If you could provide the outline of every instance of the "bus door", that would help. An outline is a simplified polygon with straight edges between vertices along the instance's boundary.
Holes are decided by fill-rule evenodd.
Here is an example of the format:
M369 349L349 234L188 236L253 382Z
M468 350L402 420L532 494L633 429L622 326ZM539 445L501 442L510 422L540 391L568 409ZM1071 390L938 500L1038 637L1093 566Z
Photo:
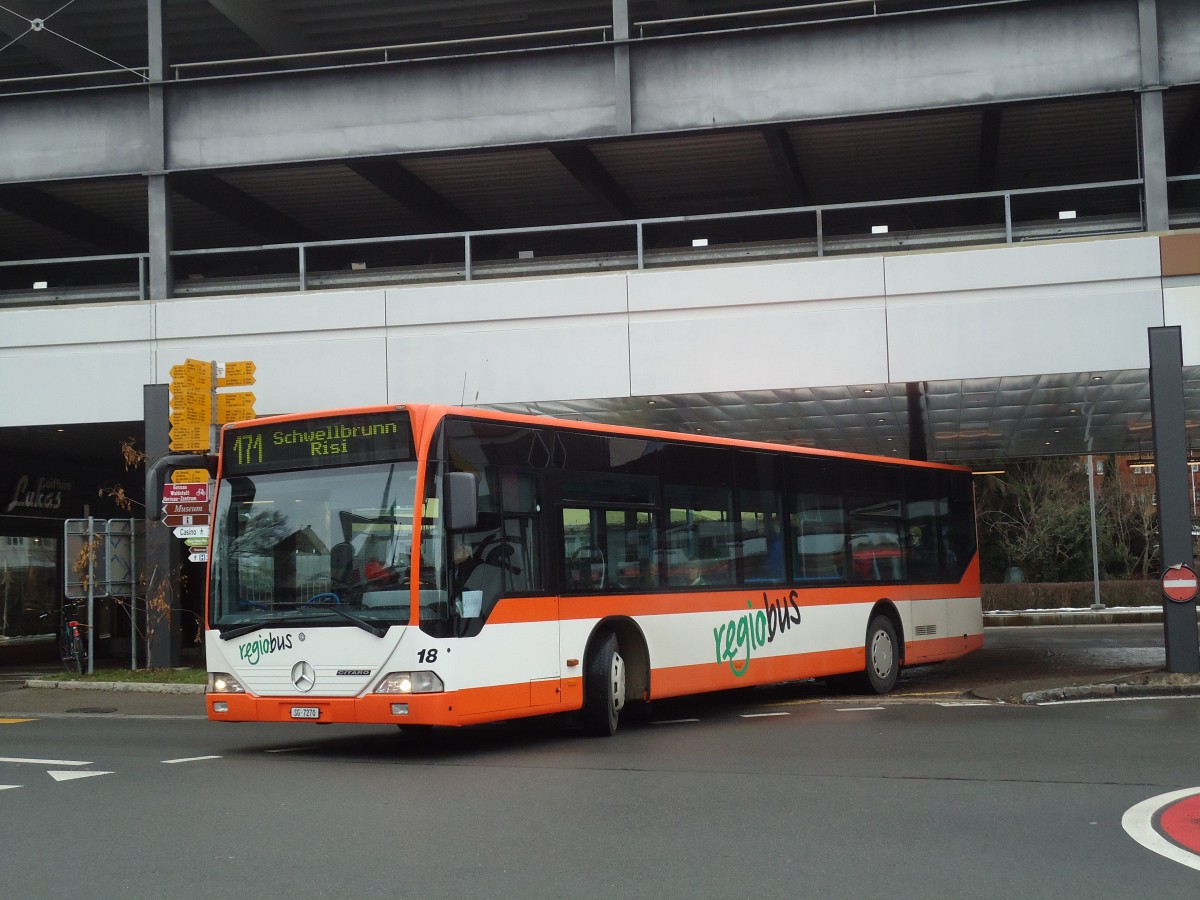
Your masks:
M545 590L540 482L538 474L513 468L488 466L478 480L478 520L474 529L449 534L450 593L456 627L455 637L472 643L480 650L465 656L477 670L466 679L474 683L529 684L528 704L538 706L559 702L560 663L558 598ZM516 693L507 692L489 701L485 692L469 712L493 711L524 702Z

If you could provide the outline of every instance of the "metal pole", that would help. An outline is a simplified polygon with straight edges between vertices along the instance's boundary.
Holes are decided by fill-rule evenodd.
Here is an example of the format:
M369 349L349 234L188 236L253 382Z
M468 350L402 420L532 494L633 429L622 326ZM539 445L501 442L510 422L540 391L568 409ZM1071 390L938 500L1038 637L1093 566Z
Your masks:
M93 517L89 515L87 532L88 550L87 556L88 564L87 623L87 638L88 662L86 674L91 675L93 670L94 632L94 584L96 543Z
M131 642L131 670L137 670L137 636L136 632L137 588L136 535L136 520L132 518L129 521L130 549L130 601L129 605Z
M1093 456L1089 453L1087 457L1087 468L1088 478L1092 557L1094 590L1094 602L1092 608L1098 610L1104 608L1101 601L1100 572L1098 550L1098 538L1095 491L1095 473Z
M1149 327L1150 386L1162 568L1164 572L1177 565L1193 566L1190 505L1185 479L1189 477L1184 392L1181 326ZM1164 635L1167 671L1171 673L1200 673L1200 637L1197 632L1197 605L1194 599L1185 603L1174 602L1163 593Z

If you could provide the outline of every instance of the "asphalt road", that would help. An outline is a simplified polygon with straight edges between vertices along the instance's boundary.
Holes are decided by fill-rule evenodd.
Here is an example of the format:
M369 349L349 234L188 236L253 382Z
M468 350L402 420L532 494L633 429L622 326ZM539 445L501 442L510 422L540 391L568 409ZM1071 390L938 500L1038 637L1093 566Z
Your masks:
M951 665L910 670L889 698L840 697L821 684L788 685L655 704L649 719L625 722L614 739L586 739L560 718L406 735L392 728L303 725L222 725L202 720L200 697L20 689L0 692L0 896L7 898L157 898L583 897L1043 898L1188 898L1200 897L1200 869L1158 855L1132 840L1120 821L1131 806L1165 793L1200 787L1195 739L1200 730L1200 697L1036 706L977 699L1038 684L1093 680L1163 666L1162 626L989 629L986 650Z
M765 698L749 691L740 701L674 703L652 722L628 724L615 739L587 739L551 720L453 730L415 738L390 728L299 725L220 725L198 720L76 715L5 719L0 741L0 889L7 898L192 898L547 897L880 897L1196 898L1200 872L1154 854L1133 841L1120 826L1125 810L1150 797L1200 784L1195 748L1200 698L1029 707L953 700L875 704Z

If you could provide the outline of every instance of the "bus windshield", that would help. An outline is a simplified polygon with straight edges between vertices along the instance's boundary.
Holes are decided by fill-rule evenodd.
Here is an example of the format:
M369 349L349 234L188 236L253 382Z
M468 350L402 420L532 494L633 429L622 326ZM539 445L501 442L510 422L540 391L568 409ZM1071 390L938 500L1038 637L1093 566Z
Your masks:
M214 519L214 543L222 549L212 565L209 623L227 639L266 626L354 624L381 637L388 626L410 622L410 566L417 463L389 462L327 469L235 474L223 478Z

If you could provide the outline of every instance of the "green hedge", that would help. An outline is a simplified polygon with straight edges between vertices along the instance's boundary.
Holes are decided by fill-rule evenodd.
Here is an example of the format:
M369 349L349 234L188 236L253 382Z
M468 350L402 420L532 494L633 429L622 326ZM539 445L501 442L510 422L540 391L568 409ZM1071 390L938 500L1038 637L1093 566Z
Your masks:
M1094 583L1089 581L1064 583L1024 583L986 584L982 586L982 603L984 612L1038 609L1088 608L1094 604ZM1159 581L1101 581L1101 601L1105 607L1161 606L1162 602Z

